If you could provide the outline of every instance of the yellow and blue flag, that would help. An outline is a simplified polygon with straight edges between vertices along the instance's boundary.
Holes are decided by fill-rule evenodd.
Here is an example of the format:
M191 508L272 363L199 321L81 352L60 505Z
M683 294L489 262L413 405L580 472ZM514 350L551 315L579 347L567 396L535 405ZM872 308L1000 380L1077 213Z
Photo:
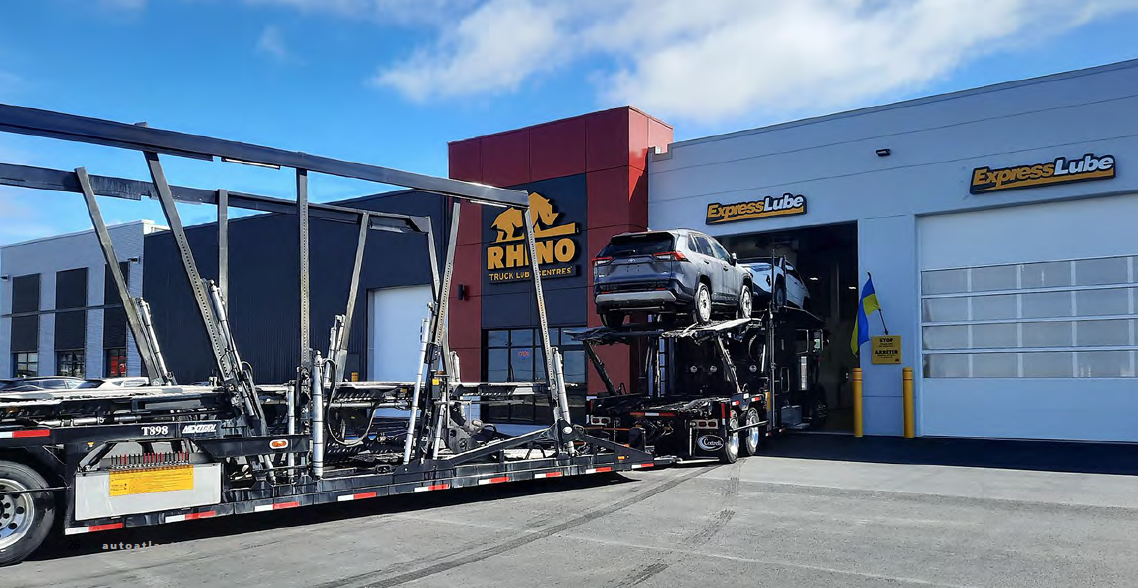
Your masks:
M872 276L869 277L862 290L858 306L858 311L855 321L851 338L851 350L856 356L862 344L869 341L868 315L881 309L872 282Z

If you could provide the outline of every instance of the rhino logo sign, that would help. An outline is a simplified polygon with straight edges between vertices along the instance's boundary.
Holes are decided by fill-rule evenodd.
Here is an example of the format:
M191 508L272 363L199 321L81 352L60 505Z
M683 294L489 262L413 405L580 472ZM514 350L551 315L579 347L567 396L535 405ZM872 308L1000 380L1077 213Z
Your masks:
M522 209L510 208L497 215L490 224L495 233L495 239L487 250L487 268L490 272L490 282L499 282L529 279L529 257L525 242L524 215ZM529 206L533 222L532 228L536 242L539 266L549 266L569 263L577 256L578 244L571 237L579 233L578 223L572 222L558 223L562 216L552 200L532 191L529 196ZM542 278L576 275L576 267L563 265L542 270Z
M577 233L576 223L569 223L558 226L553 225L562 214L555 210L553 202L533 191L529 196L530 211L533 218L533 227L536 239L570 235ZM522 209L510 208L497 216L490 225L498 232L494 243L500 243L524 240L524 215Z

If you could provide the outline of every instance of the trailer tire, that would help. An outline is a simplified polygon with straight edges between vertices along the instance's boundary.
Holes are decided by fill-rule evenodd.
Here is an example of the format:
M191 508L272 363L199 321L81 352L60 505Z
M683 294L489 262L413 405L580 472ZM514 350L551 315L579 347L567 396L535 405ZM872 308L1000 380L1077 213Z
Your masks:
M23 491L45 489L50 487L44 478L32 468L19 463L0 461L0 567L21 562L39 548L53 528L55 517L55 500L51 492L27 493ZM5 492L21 492L9 494Z
M755 427L738 432L740 439L739 447L742 457L748 457L757 455L761 444L762 436L762 432L759 427ZM751 425L761 422L761 417L758 411L752 407L745 412L743 421L743 425Z
M719 459L721 463L728 464L733 464L737 462L740 454L740 436L738 432L725 435L725 439L722 447L719 452ZM739 418L738 413L732 413L732 417L728 424L728 428L734 428L738 426Z

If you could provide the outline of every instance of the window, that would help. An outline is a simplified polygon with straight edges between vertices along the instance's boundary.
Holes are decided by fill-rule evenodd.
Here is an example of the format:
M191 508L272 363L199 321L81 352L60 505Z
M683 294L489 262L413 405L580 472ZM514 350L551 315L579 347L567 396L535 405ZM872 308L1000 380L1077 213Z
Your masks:
M708 239L709 243L716 257L727 263L731 263L731 256L723 246L713 239Z
M32 352L13 353L13 375L18 378L23 377L34 377L38 376L38 353Z
M922 332L925 378L1138 378L1138 256L1118 256L1103 258L922 271Z
M695 238L698 252L709 257L714 257L714 254L710 245L707 237L702 235L697 235Z
M82 351L63 351L57 353L57 368L56 375L83 378L85 377L85 353Z
M105 350L104 355L105 364L104 367L104 377L122 377L127 375L127 361L125 348L111 348Z
M488 330L484 332L485 348L484 364L487 382L540 382L546 380L545 367L540 339L535 329L513 329L509 330ZM563 359L564 373L572 418L583 418L586 374L586 359L583 346L565 332L582 327L550 328L550 345L559 349ZM548 396L537 396L512 400L507 403L486 405L483 420L494 423L547 424L552 423L552 405Z

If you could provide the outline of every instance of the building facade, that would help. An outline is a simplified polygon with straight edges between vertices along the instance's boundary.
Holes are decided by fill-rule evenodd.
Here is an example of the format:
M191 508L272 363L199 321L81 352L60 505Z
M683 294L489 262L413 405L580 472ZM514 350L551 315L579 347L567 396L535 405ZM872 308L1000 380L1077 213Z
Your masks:
M3 246L0 250L0 347L9 353L5 361L0 363L0 378L42 375L59 375L91 378L141 375L141 361L125 320L125 313L94 232L86 231ZM164 228L146 220L108 227L132 298L142 295L143 271L143 246L146 236L160 231Z
M838 360L864 370L866 434L899 435L902 430L902 367L914 368L917 435L1082 440L1138 441L1138 381L1136 377L1138 281L1138 175L1129 171L1138 157L1138 60L675 144L649 161L649 224L656 227L695 225L741 247L772 233L783 236L780 246L821 233L844 233L856 256L856 269L838 277L833 292L848 294L833 309L847 309L842 320L831 323ZM875 358L874 342L862 344L857 356L848 348L858 296L870 276L883 312L869 317L870 335L900 338L900 363ZM801 199L801 209L780 207L786 194Z

